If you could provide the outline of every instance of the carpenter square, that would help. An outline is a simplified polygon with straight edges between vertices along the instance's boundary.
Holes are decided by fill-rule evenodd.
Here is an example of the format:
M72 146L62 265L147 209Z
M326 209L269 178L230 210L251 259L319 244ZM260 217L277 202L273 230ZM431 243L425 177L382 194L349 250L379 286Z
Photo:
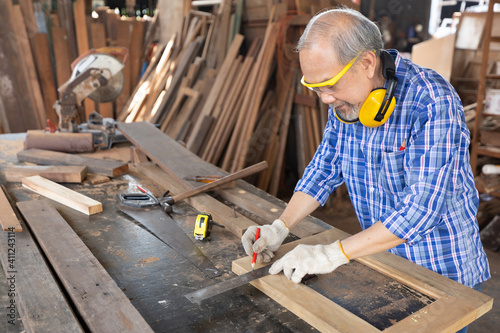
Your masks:
M200 305L202 301L206 299L235 288L246 284L252 281L260 278L270 274L269 271L269 266L265 266L258 269L249 272L224 281L204 288L191 293L185 295L185 297L193 303Z

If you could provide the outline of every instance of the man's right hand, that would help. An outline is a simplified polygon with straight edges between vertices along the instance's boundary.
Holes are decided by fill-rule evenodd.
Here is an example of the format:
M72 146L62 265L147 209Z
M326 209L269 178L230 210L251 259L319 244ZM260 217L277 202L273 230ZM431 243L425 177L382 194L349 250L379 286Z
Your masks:
M253 255L254 252L257 253L256 263L265 262L269 262L274 256L274 254L280 246L289 233L289 230L283 221L277 219L270 225L258 226L261 230L259 239L255 241L257 226L253 226L249 227L242 237L242 243L247 255Z

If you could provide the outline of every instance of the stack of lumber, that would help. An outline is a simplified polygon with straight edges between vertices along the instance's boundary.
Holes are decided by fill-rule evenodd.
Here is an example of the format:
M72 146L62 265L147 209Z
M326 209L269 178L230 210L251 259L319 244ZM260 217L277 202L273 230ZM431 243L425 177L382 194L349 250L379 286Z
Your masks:
M171 38L167 45L157 49L145 73L118 119L127 123L145 121L157 124L161 130L172 138L185 143L188 149L209 162L229 172L234 172L261 161L266 160L271 167L251 181L261 188L276 195L282 174L287 142L296 141L298 164L295 168L301 173L313 155L320 140L327 116L326 109L319 106L319 101L315 95L300 85L297 54L292 51L295 44L311 15L290 11L285 3L271 6L266 20L252 18L255 6L247 14L238 0L235 4L234 15L230 18L232 0L223 0L219 6L215 6L212 13L204 12L191 8L186 14L183 28ZM264 26L263 34L250 40L243 35L236 32L241 30L236 28L243 20L243 34L257 26ZM296 136L289 140L288 132L291 127Z
M104 117L114 117L117 109L121 109L139 80L141 68L151 44L153 32L156 26L156 16L151 20L121 17L108 7L99 7L96 11L98 18L91 17L90 1L81 0L57 0L57 9L49 2L41 2L29 0L14 1L10 0L1 0L0 4L4 11L0 25L0 55L3 60L0 65L1 80L0 99L0 133L24 132L30 129L43 129L47 124L47 118L56 125L59 119L52 106L59 97L57 89L71 77L73 63L78 57L93 48L97 49L106 46L123 46L130 50L124 71L125 77L125 87L121 95L115 103L95 103L87 98L84 103L84 109L79 116L84 119L95 110L100 112Z

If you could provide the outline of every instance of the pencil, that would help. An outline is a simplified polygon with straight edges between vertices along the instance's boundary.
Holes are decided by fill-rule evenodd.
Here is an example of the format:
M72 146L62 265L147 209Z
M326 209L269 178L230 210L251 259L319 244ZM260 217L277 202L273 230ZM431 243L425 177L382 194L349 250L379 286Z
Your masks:
M252 271L254 270L255 262L256 264L257 253L254 252L253 254L252 261L251 266L252 264ZM258 227L256 231L255 241L257 241L259 239L260 235L260 228Z

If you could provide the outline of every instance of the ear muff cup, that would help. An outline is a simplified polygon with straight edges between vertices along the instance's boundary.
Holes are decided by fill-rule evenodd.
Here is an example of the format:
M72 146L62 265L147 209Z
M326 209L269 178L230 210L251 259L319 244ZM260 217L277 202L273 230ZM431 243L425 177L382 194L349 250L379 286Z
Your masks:
M387 92L386 89L380 88L375 88L369 95L361 107L359 113L359 120L364 126L369 127L376 127L384 124L391 115L394 110L396 103L394 96L390 96L391 98L390 103L385 113L379 113L384 109L386 102L386 96Z

